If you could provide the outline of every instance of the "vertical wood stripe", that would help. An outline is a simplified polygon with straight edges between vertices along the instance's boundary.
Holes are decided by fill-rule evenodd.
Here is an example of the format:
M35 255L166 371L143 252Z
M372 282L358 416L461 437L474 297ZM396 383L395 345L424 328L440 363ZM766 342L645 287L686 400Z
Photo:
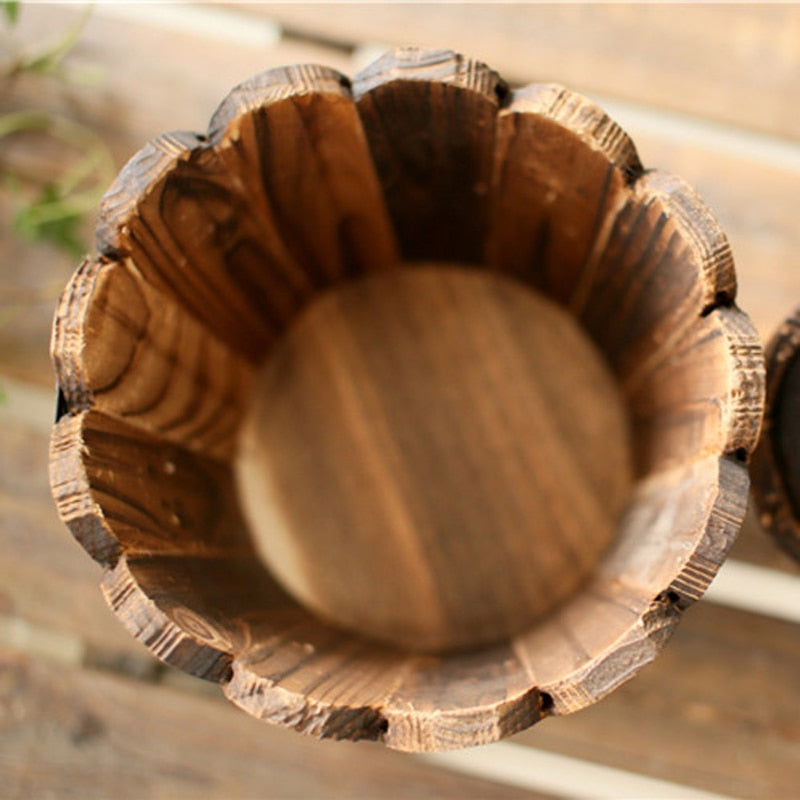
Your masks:
M591 100L562 86L554 84L533 84L514 90L508 109L512 112L530 114L547 118L572 131L584 141L604 154L609 161L631 181L638 179L644 171L634 144L621 127Z
M737 287L733 258L729 242L712 211L704 203L694 189L678 176L651 169L637 181L637 191L646 197L658 198L666 212L677 224L681 232L693 245L693 253L703 274L703 312L708 313L714 306L729 305L736 299Z
M503 90L498 77L485 66L448 51L422 51L399 48L354 77L353 92L402 255L408 260L439 260L479 263L483 260L483 239L487 222L487 196L491 178L495 117Z

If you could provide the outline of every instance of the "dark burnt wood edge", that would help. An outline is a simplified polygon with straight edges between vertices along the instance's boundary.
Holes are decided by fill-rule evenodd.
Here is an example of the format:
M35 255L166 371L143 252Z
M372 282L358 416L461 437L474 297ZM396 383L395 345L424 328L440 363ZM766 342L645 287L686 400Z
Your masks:
M100 587L107 604L131 635L145 646L160 661L192 675L211 682L225 683L231 680L233 653L226 649L203 641L170 618L141 588L123 556L114 566L106 569Z
M780 453L779 437L781 432L776 424L776 418L780 409L781 393L789 368L800 358L800 308L797 308L774 333L766 348L766 407L761 438L751 460L752 493L758 510L761 524L780 548L800 564L800 522L786 482L786 477ZM795 444L800 448L800 441Z

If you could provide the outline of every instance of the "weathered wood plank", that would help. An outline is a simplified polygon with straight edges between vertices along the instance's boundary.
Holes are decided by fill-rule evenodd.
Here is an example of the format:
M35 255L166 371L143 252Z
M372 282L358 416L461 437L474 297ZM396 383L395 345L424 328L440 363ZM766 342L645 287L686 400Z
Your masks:
M410 42L427 47L450 47L487 61L512 81L555 80L587 92L599 92L796 138L800 137L800 117L787 98L800 94L800 53L795 46L800 30L800 10L795 5L739 4L734 5L698 4L682 8L679 15L667 4L529 4L499 3L435 4L419 3L300 3L247 5L247 11L276 19L290 31L351 45L379 43L393 46Z
M310 797L357 798L389 796L393 798L461 798L546 800L547 796L450 773L390 751L364 745L321 744L266 725L217 700L88 670L73 670L6 654L0 657L0 706L9 711L0 717L0 773L3 777L3 795L11 800L48 796L61 798L112 797L122 800L146 797L238 798L269 797L303 800Z

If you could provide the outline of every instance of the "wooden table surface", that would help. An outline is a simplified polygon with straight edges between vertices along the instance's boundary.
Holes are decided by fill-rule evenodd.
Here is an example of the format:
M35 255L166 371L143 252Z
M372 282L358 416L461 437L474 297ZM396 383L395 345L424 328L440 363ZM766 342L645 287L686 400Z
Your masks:
M158 665L108 612L97 585L101 573L57 520L47 484L47 441L55 405L47 347L56 295L76 264L51 246L26 244L10 233L13 200L0 192L0 494L0 797L86 798L675 797L795 798L800 789L800 569L772 545L751 513L711 596L688 610L675 636L657 661L607 699L571 717L551 719L505 743L439 758L411 757L374 745L319 742L253 720L224 701L217 688ZM514 84L545 80L561 82L598 100L631 133L645 164L679 174L692 183L715 212L732 243L739 276L739 301L765 339L800 300L800 5L756 5L320 4L96 7L69 62L100 71L93 86L61 85L52 79L26 78L0 87L0 112L41 107L72 115L104 136L120 166L147 138L172 129L203 130L215 105L232 85L265 68L293 62L318 62L352 73L388 45L407 43L454 48L489 62ZM23 4L19 34L32 40L58 33L80 12L75 7ZM55 154L24 139L0 140L0 168L20 164L29 175L47 176Z

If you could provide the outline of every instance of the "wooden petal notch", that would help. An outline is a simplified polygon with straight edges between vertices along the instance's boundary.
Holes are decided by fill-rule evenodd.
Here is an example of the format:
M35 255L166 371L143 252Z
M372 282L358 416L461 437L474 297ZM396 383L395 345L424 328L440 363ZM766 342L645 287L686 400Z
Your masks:
M259 718L319 737L374 740L411 752L491 743L548 717L572 712L597 701L658 655L687 607L704 594L741 525L748 489L747 459L758 437L763 413L763 355L754 328L738 306L731 249L711 212L680 178L643 168L632 140L596 104L567 88L548 84L512 89L487 65L446 50L399 48L350 79L325 66L295 65L265 72L237 86L220 104L205 134L167 133L133 156L103 200L97 232L99 254L81 265L64 291L54 321L52 351L59 383L59 412L51 443L51 484L59 513L78 541L104 568L103 594L121 620L159 659L220 685L229 700Z

